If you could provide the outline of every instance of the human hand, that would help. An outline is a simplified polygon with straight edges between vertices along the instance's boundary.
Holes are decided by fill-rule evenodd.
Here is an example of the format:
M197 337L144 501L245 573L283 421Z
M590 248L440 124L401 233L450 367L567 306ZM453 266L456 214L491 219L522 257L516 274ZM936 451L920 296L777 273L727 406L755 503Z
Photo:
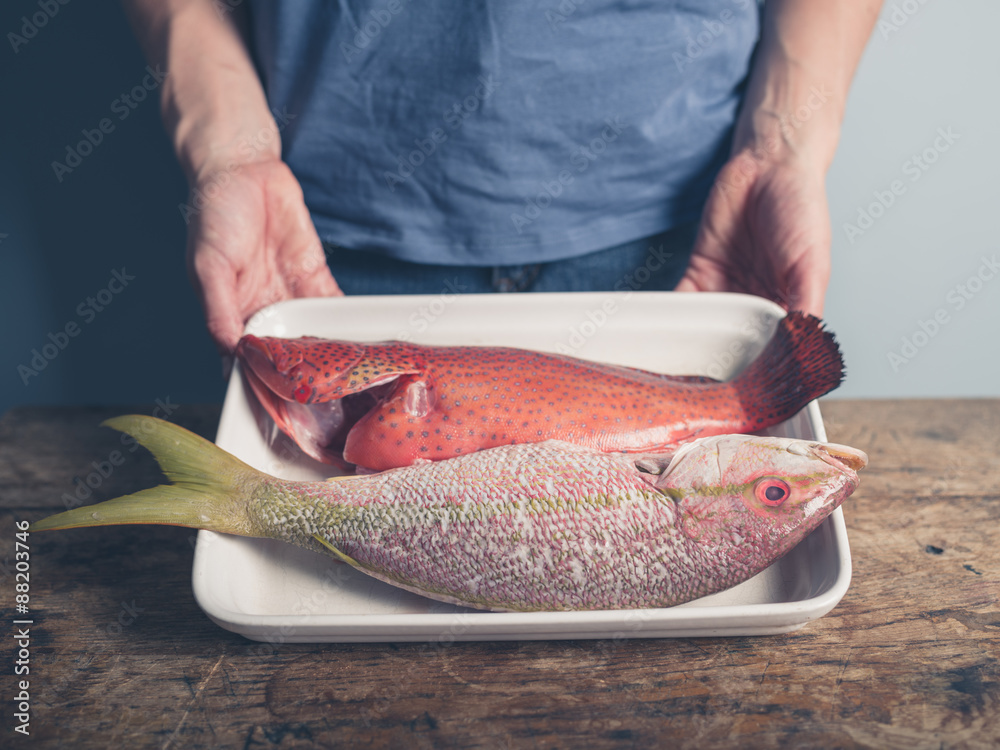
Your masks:
M756 50L741 111L734 129L732 156L718 176L706 204L690 264L677 289L681 291L727 291L751 293L774 300L787 309L798 309L820 317L830 274L831 228L824 181L836 148L851 78L881 8L880 0L845 0L835 3L818 3L807 0L770 0L764 4L761 38Z
M824 183L824 169L793 157L772 158L764 149L751 150L747 148L736 153L719 173L706 204L689 266L676 290L681 291L724 291L750 293L773 300L788 310L797 309L821 317L830 273L831 229Z
M195 188L203 198L189 225L187 245L188 271L204 310L209 333L225 358L232 354L249 318L259 310L275 302L298 297L337 296L342 294L327 266L323 249L304 202L301 188L288 167L279 158L270 159L207 172L195 181Z

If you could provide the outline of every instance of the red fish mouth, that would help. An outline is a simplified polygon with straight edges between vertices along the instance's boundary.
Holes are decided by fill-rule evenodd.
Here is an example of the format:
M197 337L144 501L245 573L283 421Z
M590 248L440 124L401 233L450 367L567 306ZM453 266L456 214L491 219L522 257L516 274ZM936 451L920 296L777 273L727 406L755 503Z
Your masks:
M237 356L245 365L245 369L252 373L260 383L285 400L293 400L293 388L285 376L293 367L303 360L300 352L297 357L283 350L282 357L276 359L275 354L265 342L253 335L245 335L237 345Z
M819 459L836 468L854 473L864 468L868 463L868 457L866 453L851 447L832 443L818 443L810 446L812 451Z

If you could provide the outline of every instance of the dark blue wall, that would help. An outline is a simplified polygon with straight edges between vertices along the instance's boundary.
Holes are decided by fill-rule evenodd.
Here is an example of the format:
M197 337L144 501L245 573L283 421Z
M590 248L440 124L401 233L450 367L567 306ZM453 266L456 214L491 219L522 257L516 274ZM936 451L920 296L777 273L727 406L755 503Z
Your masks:
M186 185L159 120L158 88L132 107L120 98L142 84L155 85L119 4L105 0L42 3L58 12L49 18L38 1L7 0L0 11L0 224L0 413L17 404L111 404L169 399L175 403L220 401L225 390L218 358L204 327L200 308L188 281L184 264L185 226L177 205L186 199ZM84 129L99 143L71 171L56 175L52 162L67 163L67 149L85 140ZM108 284L122 270L134 279Z

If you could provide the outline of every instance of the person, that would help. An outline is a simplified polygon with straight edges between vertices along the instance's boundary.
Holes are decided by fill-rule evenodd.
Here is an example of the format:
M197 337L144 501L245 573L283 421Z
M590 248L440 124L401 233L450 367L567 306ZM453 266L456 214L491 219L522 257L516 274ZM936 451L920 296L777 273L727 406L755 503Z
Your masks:
M461 272L468 291L620 288L621 272L656 257L663 268L648 288L744 292L771 298L786 308L821 315L830 272L831 233L824 180L835 150L851 80L880 8L879 0L768 0L760 10L754 0L713 0L634 7L621 0L564 0L551 6L388 0L327 7L327 3L255 3L250 10L238 0L125 0L127 14L149 61L167 69L160 97L164 123L191 188L191 200L179 208L188 224L188 270L203 306L208 329L223 355L232 353L248 318L271 302L298 297L407 291L438 292L449 271Z

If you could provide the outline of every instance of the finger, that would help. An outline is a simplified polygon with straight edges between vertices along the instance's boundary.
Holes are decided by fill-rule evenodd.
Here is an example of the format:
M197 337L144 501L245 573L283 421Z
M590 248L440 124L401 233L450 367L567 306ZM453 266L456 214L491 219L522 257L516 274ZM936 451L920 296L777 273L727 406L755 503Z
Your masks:
M699 257L703 256L705 249L705 236L704 219L698 231L696 238L685 272L681 279L675 287L674 291L681 292L695 292L704 290L698 282L697 264Z
M216 294L214 299L210 297L205 310L207 330L222 355L232 355L244 331L245 321L238 311L237 302L235 294L226 295L221 291Z
M202 260L196 254L193 266L198 282L196 288L199 294L205 315L207 330L222 355L232 355L243 332L244 323L238 298L236 273L226 264Z
M694 280L686 274L678 283L674 290L678 292L697 292L702 290Z
M703 214L685 273L674 290L684 292L707 291L732 291L731 277L727 271L727 264L731 263L734 252L728 237L720 236L712 217L721 215L724 219L722 223L727 226L732 222L726 211L720 210L726 207L719 200L710 198Z
M683 277L676 287L675 291L687 292L708 291L732 291L732 287L725 268L718 262L706 256L693 254Z
M794 308L821 318L823 314L827 281L821 274L814 273L805 275L790 287L790 298L794 303Z
M318 238L312 229L311 236L302 237L298 232L284 240L278 251L280 272L288 295L293 298L338 296L342 294L328 267Z
M300 229L300 236L290 238L289 242L305 242L307 249L289 254L297 260L286 265L283 269L286 287L292 297L319 297L342 296L342 292L336 282L327 264L318 236L310 223L306 231Z
M318 297L341 296L342 292L328 268L323 247L303 199L301 190L297 182L292 182L276 196L277 211L282 218L281 223L287 228L284 236L279 237L278 256L284 261L279 264L288 293L294 297Z
M303 279L294 290L295 296L308 297L319 297L344 296L324 260L323 266L319 268L311 275Z

